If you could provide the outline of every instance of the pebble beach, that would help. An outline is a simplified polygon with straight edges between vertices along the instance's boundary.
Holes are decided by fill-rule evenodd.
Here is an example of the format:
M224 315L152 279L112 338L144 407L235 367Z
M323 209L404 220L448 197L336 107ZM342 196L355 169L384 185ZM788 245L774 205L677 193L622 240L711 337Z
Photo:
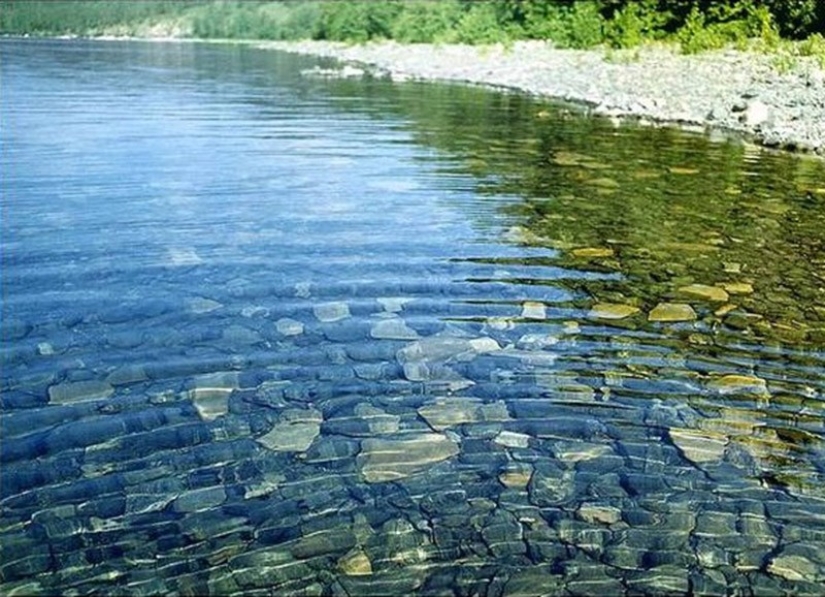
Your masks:
M380 42L358 45L319 41L267 42L260 47L338 59L348 64L399 80L409 79L458 82L502 88L579 104L592 114L629 118L737 134L763 146L825 155L825 72L813 58L795 58L792 67L779 68L775 56L730 50L684 55L663 46L621 51L556 49L550 43L535 41L517 42L511 47L495 46L441 45ZM360 70L354 69L346 73L360 75Z

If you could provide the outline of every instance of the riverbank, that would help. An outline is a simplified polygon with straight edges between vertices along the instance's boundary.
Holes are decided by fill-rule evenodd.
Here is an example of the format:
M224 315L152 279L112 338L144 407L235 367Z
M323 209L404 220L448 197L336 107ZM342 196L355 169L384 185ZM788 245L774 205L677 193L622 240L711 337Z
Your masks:
M460 45L405 44L382 42L359 45L319 41L262 42L259 47L289 52L335 58L346 63L364 65L398 80L413 79L461 82L507 88L584 105L586 110L595 114L742 133L755 143L769 147L825 155L825 72L813 58L796 58L794 64L778 69L775 56L730 50L684 55L666 47L656 46L610 53L603 50L560 50L548 43L535 41L517 42L508 48L498 45L485 47Z

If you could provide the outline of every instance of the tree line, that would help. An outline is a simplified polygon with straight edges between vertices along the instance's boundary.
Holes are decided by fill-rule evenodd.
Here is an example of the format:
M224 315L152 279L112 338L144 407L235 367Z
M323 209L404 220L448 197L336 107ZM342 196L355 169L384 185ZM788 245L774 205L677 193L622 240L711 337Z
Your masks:
M388 38L407 43L508 43L523 39L548 39L561 48L584 48L602 45L614 48L633 47L648 41L676 41L688 52L721 47L729 44L744 45L755 38L770 45L786 40L807 40L821 52L825 44L825 1L819 0L338 0L334 1L288 0L160 0L0 0L0 34L81 35L116 33L138 35L159 24L173 24L185 37L239 39L316 39L357 42Z

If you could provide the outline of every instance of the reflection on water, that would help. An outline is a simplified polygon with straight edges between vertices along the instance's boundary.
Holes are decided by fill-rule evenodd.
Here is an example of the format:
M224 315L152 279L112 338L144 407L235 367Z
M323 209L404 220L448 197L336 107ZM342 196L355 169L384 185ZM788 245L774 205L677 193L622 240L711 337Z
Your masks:
M818 594L825 577L825 450L823 443L825 376L825 172L821 163L668 130L622 127L519 96L462 87L301 77L317 61L243 48L204 45L10 41L3 41L2 386L0 501L0 584L5 594L263 594L350 595L399 594Z

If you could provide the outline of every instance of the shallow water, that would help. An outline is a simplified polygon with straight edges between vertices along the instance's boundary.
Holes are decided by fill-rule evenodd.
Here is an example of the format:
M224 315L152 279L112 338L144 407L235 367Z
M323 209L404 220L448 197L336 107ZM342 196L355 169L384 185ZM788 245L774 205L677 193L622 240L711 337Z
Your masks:
M196 44L3 40L2 51L2 416L0 420L0 586L5 594L493 594L819 594L825 578L825 167L810 158L768 153L724 139L587 118L568 106L469 87L321 77L310 69L331 63L242 47Z

